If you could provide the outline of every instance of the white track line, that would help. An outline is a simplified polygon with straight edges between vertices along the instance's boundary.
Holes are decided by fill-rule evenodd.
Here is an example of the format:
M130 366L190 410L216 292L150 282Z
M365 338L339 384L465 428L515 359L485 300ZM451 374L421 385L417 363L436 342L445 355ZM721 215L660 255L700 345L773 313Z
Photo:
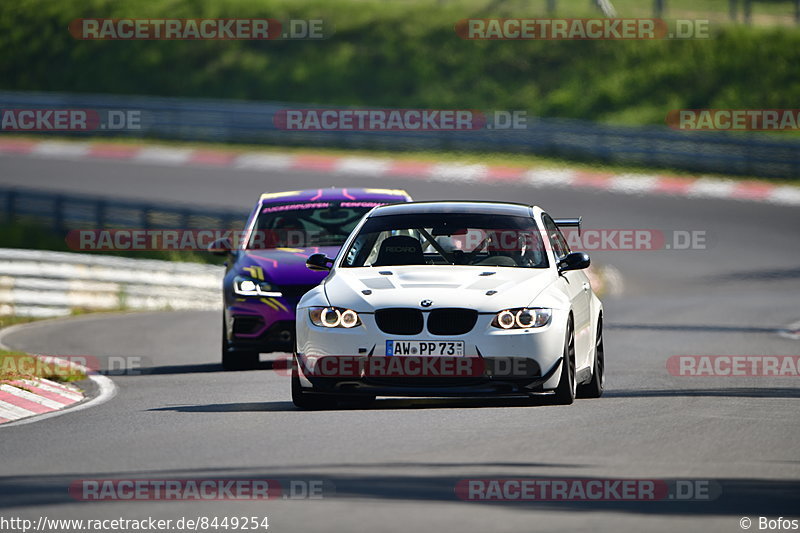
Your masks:
M270 170L280 170L289 168L292 164L295 158L290 155L249 153L241 155L235 158L233 162L233 167L239 169Z
M767 199L772 202L789 205L800 205L800 187L781 186L775 188L768 194Z
M710 178L701 178L689 187L687 192L687 196L692 197L722 198L729 199L737 184L737 182L721 180Z
M650 175L627 174L623 174L610 179L609 190L615 192L619 192L631 194L642 194L649 193L658 185L659 177Z
M433 165L428 171L428 174L431 179L448 182L473 182L484 178L488 173L488 168L484 165L476 164L442 163Z
M381 176L387 172L391 165L391 161L382 159L358 157L343 157L338 161L334 167L334 172L367 176Z
M36 144L30 152L31 155L50 158L83 158L89 154L91 147L89 143L80 143L53 141L47 141Z
M189 149L158 147L148 147L139 151L131 160L144 163L153 163L171 165L180 165L188 163L194 150Z
M576 175L575 171L558 169L533 169L526 172L523 176L522 182L535 186L568 186L572 184Z

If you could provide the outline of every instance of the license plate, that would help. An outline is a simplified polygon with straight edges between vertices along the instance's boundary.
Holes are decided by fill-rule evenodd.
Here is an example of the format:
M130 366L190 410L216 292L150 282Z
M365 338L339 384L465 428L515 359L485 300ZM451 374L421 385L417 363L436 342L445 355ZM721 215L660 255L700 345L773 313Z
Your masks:
M464 356L464 341L410 341L386 340L386 356Z

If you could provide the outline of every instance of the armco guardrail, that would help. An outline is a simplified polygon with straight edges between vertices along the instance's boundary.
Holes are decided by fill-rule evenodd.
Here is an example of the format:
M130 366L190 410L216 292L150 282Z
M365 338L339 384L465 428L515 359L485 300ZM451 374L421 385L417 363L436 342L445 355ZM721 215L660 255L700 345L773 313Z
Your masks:
M528 153L605 162L674 168L697 172L710 172L778 178L796 178L800 173L800 139L781 139L757 133L734 134L710 132L682 132L663 127L617 127L576 120L530 118L525 130L418 131L375 132L371 131L302 132L281 130L274 125L273 118L279 110L324 106L308 106L282 103L57 93L0 92L0 108L34 109L38 108L114 110L136 110L140 112L141 129L112 133L119 136L225 142L237 142L396 150L421 149L439 149ZM103 135L113 135L106 130Z
M234 230L241 229L248 213L203 208L196 206L184 206L116 200L107 198L64 194L18 188L0 188L0 218L6 222L28 221L51 229L63 237L69 229L105 229L109 228L210 230Z
M135 259L74 253L16 249L0 249L0 315L49 317L69 315L73 310L104 310L127 309L146 310L169 309L222 309L221 283L224 268L219 266L165 261Z

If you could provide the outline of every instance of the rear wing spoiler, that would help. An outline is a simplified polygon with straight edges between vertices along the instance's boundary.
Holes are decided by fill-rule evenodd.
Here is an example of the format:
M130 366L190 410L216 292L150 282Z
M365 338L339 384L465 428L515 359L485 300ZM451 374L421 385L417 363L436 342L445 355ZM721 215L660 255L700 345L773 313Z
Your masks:
M554 223L559 227L577 227L580 236L581 232L582 215L581 217L571 218L567 218L553 219Z

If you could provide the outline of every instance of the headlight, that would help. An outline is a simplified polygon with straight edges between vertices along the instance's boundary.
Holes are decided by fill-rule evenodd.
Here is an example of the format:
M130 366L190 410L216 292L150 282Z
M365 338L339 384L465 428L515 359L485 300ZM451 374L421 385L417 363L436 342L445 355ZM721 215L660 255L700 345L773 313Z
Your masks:
M309 317L313 324L319 327L334 328L352 328L361 324L360 318L356 312L350 309L331 307L313 307L309 309Z
M281 297L282 293L273 286L267 282L253 279L245 276L236 276L233 283L234 291L237 295L248 296L277 297Z
M552 315L552 310L547 308L516 308L501 311L496 315L491 324L493 326L502 329L520 329L541 327L549 323Z

